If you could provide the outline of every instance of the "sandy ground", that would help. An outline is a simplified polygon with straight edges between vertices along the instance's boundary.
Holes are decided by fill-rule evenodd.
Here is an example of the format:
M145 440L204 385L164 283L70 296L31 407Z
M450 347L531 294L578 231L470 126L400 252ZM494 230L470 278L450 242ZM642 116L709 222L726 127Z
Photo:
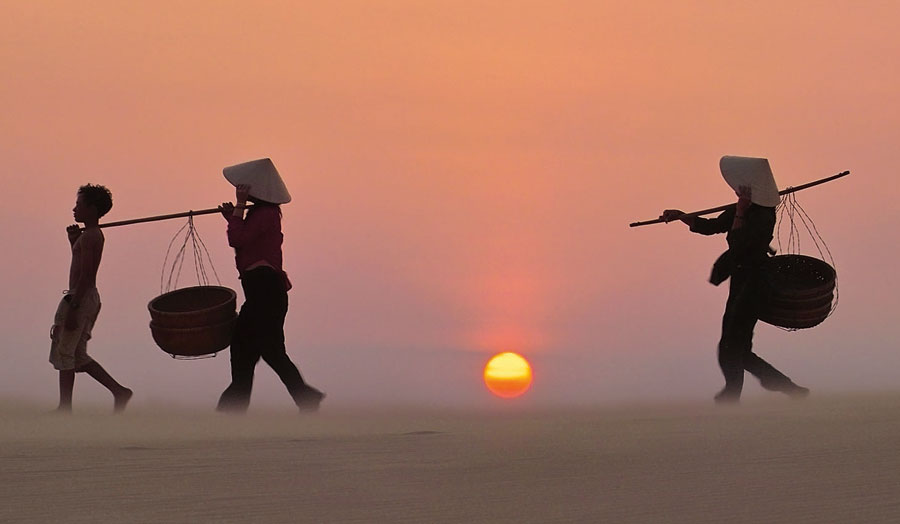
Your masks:
M775 396L733 408L678 406L502 412L328 411L305 417L291 413L254 412L242 418L203 412L134 411L121 416L82 410L71 416L49 415L25 406L0 405L0 522L489 522L493 523L552 522L791 522L900 522L900 394L789 401Z

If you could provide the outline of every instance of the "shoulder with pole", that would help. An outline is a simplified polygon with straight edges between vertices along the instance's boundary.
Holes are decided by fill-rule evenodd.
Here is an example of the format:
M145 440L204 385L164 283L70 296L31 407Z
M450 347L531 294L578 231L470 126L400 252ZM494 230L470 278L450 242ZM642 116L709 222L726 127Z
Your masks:
M195 211L192 210L178 213L146 217L99 224L99 228L105 228L122 226L164 220L204 215L218 213L222 211L221 205L220 207L206 209ZM252 205L247 205L243 206L234 206L237 208L243 207L245 209L249 209L253 207Z
M825 178L794 187L790 187L778 192L781 196L789 194L841 178L850 174L849 170ZM712 208L686 213L677 218L683 218L703 215L723 211L733 204L727 204ZM635 227L665 222L661 217L656 219L631 223L628 227Z

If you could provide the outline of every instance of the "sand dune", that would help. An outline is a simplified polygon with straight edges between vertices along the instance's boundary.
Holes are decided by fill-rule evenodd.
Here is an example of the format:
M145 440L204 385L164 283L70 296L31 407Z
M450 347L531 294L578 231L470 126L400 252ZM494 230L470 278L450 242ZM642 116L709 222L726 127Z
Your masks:
M316 416L259 412L241 418L192 412L134 411L121 416L79 411L75 416L48 415L24 406L0 406L0 522L516 522L900 522L900 394L790 401L774 397L747 403L735 409L700 406L612 408L507 412L324 411Z

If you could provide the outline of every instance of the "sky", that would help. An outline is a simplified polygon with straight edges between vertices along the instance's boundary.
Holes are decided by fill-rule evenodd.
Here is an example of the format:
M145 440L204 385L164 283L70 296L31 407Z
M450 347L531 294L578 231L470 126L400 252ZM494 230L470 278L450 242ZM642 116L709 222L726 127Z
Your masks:
M577 1L262 1L60 2L3 0L0 6L0 152L5 203L0 209L4 255L0 398L54 403L57 377L47 359L51 318L67 282L69 249L65 234L78 186L88 182L108 185L115 199L108 221L213 207L234 197L221 168L255 158L272 157L295 199L283 207L285 269L294 283L285 329L288 351L307 380L329 394L325 405L445 406L498 408L708 400L723 384L714 356L727 289L706 283L711 264L725 247L725 238L691 235L681 223L628 228L630 222L655 218L666 208L703 209L735 200L717 169L722 154L767 157L781 189L849 170L852 176L797 194L833 254L841 291L838 309L821 326L791 333L760 324L754 349L798 382L821 394L896 389L900 375L900 280L895 272L900 127L899 4L887 1L619 2ZM103 307L88 350L113 376L136 391L135 404L212 407L229 378L227 351L204 361L175 361L153 344L146 304L159 293L165 248L184 220L105 229L106 245L98 280ZM482 383L481 371L491 354L518 351L534 365L533 388L514 402L493 398ZM195 220L222 285L240 289L222 218L213 214ZM287 408L290 399L270 368L258 366L253 405ZM110 399L101 387L79 376L74 402L102 404ZM747 394L762 395L756 382L748 379ZM818 255L806 239L800 251ZM179 285L195 285L186 271Z

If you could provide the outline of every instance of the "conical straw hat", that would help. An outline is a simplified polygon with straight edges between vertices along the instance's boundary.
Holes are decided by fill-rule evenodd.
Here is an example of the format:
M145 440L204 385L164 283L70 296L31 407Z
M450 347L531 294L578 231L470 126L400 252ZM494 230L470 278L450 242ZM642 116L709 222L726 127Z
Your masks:
M283 204L291 201L291 197L283 181L273 163L269 158L263 158L223 168L223 173L226 179L235 186L242 184L250 186L249 195L257 199L276 204Z
M767 159L761 158L734 156L723 156L720 161L720 169L723 177L730 187L736 191L741 186L747 186L751 188L751 202L766 207L776 207L780 201L779 191Z

